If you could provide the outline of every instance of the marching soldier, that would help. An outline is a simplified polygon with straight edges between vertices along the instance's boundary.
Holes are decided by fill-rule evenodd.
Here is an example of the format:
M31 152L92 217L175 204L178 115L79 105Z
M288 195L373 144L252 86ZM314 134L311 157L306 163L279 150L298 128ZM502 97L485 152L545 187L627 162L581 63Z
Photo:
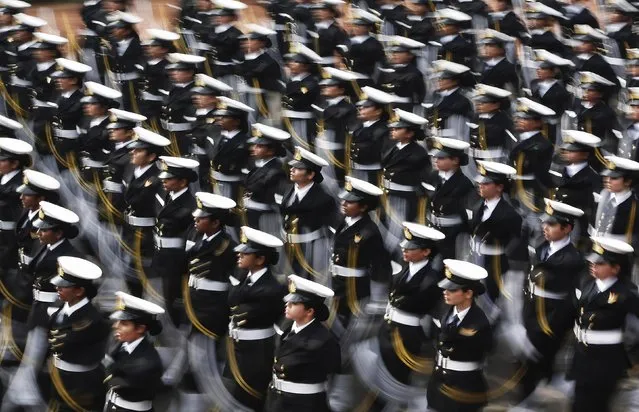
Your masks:
M110 315L110 319L114 321L113 329L117 343L113 350L105 355L105 364L107 377L105 381L108 388L104 410L116 412L149 411L153 410L152 402L161 388L162 364L160 357L149 335L158 335L163 328L157 318L165 312L162 308L155 304L125 293L119 290L116 295L119 299L119 304L114 312Z
M439 60L432 63L436 68L437 84L437 90L435 94L434 101L430 110L430 125L434 128L447 130L452 128L453 135L462 140L467 140L468 132L466 122L472 115L473 111L471 101L462 93L462 87L466 87L470 72L469 67L452 62Z
M573 0L568 4L563 6L564 15L564 19L560 21L561 26L569 33L576 32L575 25L586 25L599 30L599 24L596 18L589 9L583 0Z
M332 286L336 294L330 307L336 314L331 328L339 338L345 333L352 318L361 314L363 309L363 301L369 298L374 302L384 301L388 292L388 286L391 276L390 256L384 247L384 243L376 223L371 218L370 213L376 210L382 193L381 189L371 183L347 176L345 188L339 195L342 201L341 210L344 218L337 228L333 242L330 269L332 276Z
M481 68L481 75L478 82L480 83L512 91L518 92L519 88L519 78L515 65L508 60L506 54L506 47L507 43L515 39L491 29L487 29L482 34L480 44L483 46L481 56L482 61Z
M258 25L249 25L251 31L239 38L246 41L241 44L244 51L244 61L236 67L238 75L244 79L245 86L238 86L238 90L243 96L243 100L248 106L257 108L258 112L252 122L257 121L270 125L277 126L280 122L276 119L280 116L281 108L281 94L283 90L282 84L283 80L281 66L267 51L272 45L270 38L275 32Z
M461 166L467 165L469 160L466 151L469 148L469 144L455 139L434 137L433 147L435 150L433 156L436 168L429 180L434 191L429 194L429 211L427 219L432 226L445 234L446 238L439 242L439 251L443 258L456 258L458 245L464 245L463 240L468 238L462 236L467 226L468 217L466 210L474 193L474 186L461 170ZM421 186L426 186L423 182Z
M128 273L125 279L129 292L134 295L140 297L145 286L149 289L147 274L151 272L151 262L154 251L153 230L157 213L161 208L157 198L164 200L160 195L162 188L162 182L159 176L161 170L157 167L156 162L170 144L169 140L162 136L142 128L138 127L134 129L137 138L127 146L131 154L131 167L126 170L122 183L126 188L124 192L124 200L125 204L124 219L126 223L124 227L124 237L134 250L133 262L135 273Z
M96 410L103 406L105 392L103 386L104 370L101 364L104 354L109 329L102 315L90 301L97 295L97 287L94 283L102 274L101 269L92 262L75 257L61 256L58 260L58 274L50 280L57 290L60 299L64 304L52 314L49 323L49 344L52 355L49 368L51 380L53 384L53 401L59 411Z
M241 243L234 249L238 254L238 268L248 273L241 281L231 279L233 285L229 292L228 302L231 312L227 345L227 366L223 375L232 379L228 387L230 392L241 404L259 411L264 404L269 383L272 375L276 340L276 335L273 325L279 321L283 314L281 303L286 291L275 277L272 268L279 259L278 249L283 246L282 241L276 237L261 231L244 226L242 230Z
M637 208L638 200L633 190L639 169L639 163L628 159L620 158L616 156L607 156L608 166L601 173L604 178L604 186L598 205L594 223L594 232L598 236L604 236L617 238L631 244L635 244L639 233L639 222L637 222L639 212Z
M215 403L214 389L209 382L214 379L219 389L223 388L218 369L218 356L220 342L227 332L230 311L227 301L230 286L229 279L234 276L237 259L234 250L236 244L227 232L226 227L233 219L232 210L237 205L233 200L215 194L204 192L196 192L197 208L192 212L196 234L195 243L186 249L188 264L188 282L183 289L183 299L187 318L193 326L189 338L191 344L188 349L190 369L197 387L204 394L209 395L208 404ZM207 353L205 358L200 354Z
M286 55L286 64L290 75L286 85L285 95L282 96L284 109L282 113L285 128L292 136L296 144L310 150L314 147L316 131L316 121L312 106L317 103L320 95L320 89L312 53L304 46L298 45L299 52Z
M476 114L472 124L469 124L470 130L470 154L474 160L505 161L510 149L514 144L514 137L511 131L514 127L511 117L506 108L509 104L507 100L512 93L506 90L482 84L477 84L473 98Z
M385 230L385 245L394 257L399 253L398 245L402 229L401 225L403 221L425 221L426 205L420 189L422 177L431 170L431 163L427 153L423 146L416 142L423 140L425 136L422 127L428 122L425 118L396 108L396 120L388 125L393 143L385 148L382 154L381 164L383 168L383 178L382 183L385 193L382 199L383 212L382 223Z
M513 10L512 0L499 0L490 4L491 10L489 14L489 27L494 30L498 31L512 37L519 38L523 42L530 38L528 31L522 22L521 19Z
M581 284L575 291L573 300L575 308L575 322L574 331L576 339L574 357L567 377L575 380L575 387L573 409L581 411L610 411L610 402L619 381L627 375L627 370L630 366L623 342L623 331L628 314L639 315L639 303L635 285L630 280L630 256L633 252L633 247L622 241L605 237L593 237L593 251L587 258L590 264L590 276L583 277ZM593 369L599 373L593 374Z
M428 406L437 411L470 411L481 410L488 400L488 386L483 371L483 362L493 345L492 328L486 315L474 299L486 292L482 280L488 277L486 269L464 261L448 259L444 261L446 278L438 284L444 291L444 302L451 307L446 314L435 322L439 329L435 367L428 384Z
M627 50L628 57L626 60L625 75L626 84L627 88L639 87L639 48L636 48Z
M237 85L237 81L235 77L235 66L241 62L243 58L241 46L241 40L242 32L234 25L238 20L238 13L242 10L247 8L246 4L233 0L216 0L215 3L218 8L214 14L214 26L212 31L209 30L206 42L211 45L214 58L212 66L212 72L214 77L229 85L235 90Z
M543 199L549 196L548 190L554 186L549 173L553 150L552 144L547 138L545 117L556 114L551 109L527 98L519 98L516 115L516 128L519 133L519 141L513 147L509 155L509 162L515 167L517 174L514 178L514 186L512 192L513 199L516 199L528 223L528 228L536 234L539 226L537 214L543 209Z
M561 147L561 157L565 164L561 172L561 177L557 181L553 199L584 211L583 216L576 218L572 233L572 240L581 250L589 242L588 229L594 218L596 207L593 194L601 192L601 177L589 164L589 159L594 155L594 151L600 142L599 138L585 132L570 130L565 130L563 138L563 143Z
M218 80L199 72L196 76L196 86L192 90L192 96L193 104L196 109L193 118L187 116L185 119L192 120L193 127L190 133L191 137L191 145L190 154L200 162L200 167L198 171L201 188L207 188L210 184L210 169L211 165L207 153L206 149L209 144L214 144L216 140L219 140L220 128L216 122L215 113L218 103L218 95L233 90L230 86Z
M583 215L583 211L564 203L546 199L545 215L541 218L545 241L536 249L526 281L523 309L523 334L529 343L521 348L522 363L526 364L526 372L520 383L519 399L524 400L533 392L540 381L548 381L552 380L555 357L573 323L572 306L572 295L585 268L583 257L573 244L572 236L576 221Z
M629 88L628 87L629 95L628 99L624 112L626 120L626 129L625 127L623 138L619 145L617 154L621 157L629 158L636 161L639 160L639 154L637 140L639 137L639 88L633 87Z
M320 170L328 165L326 161L318 156L298 146L294 158L289 162L290 170L290 179L295 185L287 191L282 200L280 212L284 218L284 225L287 247L287 255L293 271L307 278L313 278L324 283L327 279L327 268L329 249L328 229L335 226L337 215L335 200L321 185L323 178Z
M373 184L378 184L380 178L382 149L391 144L390 135L387 123L390 112L390 103L394 101L392 96L380 90L370 87L366 87L361 90L365 92L365 97L357 103L357 117L361 124L353 130L350 146L346 147L351 168L350 175Z
M471 210L469 218L470 247L472 261L486 269L492 275L487 278L486 285L487 298L483 299L484 310L489 310L488 315L493 323L499 315L498 309L493 304L503 292L504 276L512 265L516 266L516 262L526 260L521 249L522 219L515 209L503 196L508 191L509 177L515 175L515 169L504 164L479 160L478 165L479 175L474 179L479 185L479 194L481 199Z
M439 27L438 33L441 46L438 52L438 59L456 63L470 67L474 67L474 61L476 54L476 49L472 40L467 38L461 31L463 25L472 20L471 16L457 10L445 8L436 11L435 13Z
M140 76L137 66L143 61L143 49L138 34L133 26L142 22L141 18L126 12L117 12L112 14L114 20L108 24L109 38L110 43L108 75L111 76L122 92L122 108L128 111L139 113L138 99L137 92Z
M76 256L80 253L69 241L77 236L79 231L76 225L79 223L79 216L72 211L52 203L41 201L37 220L33 221L33 227L37 229L37 233L40 239L41 247L34 255L27 267L26 271L33 281L33 295L34 301L30 312L28 321L29 329L40 327L46 327L49 318L47 310L58 298L55 288L49 281L56 275L57 265L57 258L61 256Z
M357 107L349 101L346 95L349 81L354 81L349 72L327 67L323 70L330 74L330 78L323 79L320 83L321 93L325 100L326 105L318 116L318 135L315 141L316 153L328 159L330 163L324 173L327 178L334 180L338 187L343 187L345 174L349 171L351 165L347 156L346 145L353 142L352 135L357 126Z
M190 140L187 136L192 129L192 124L184 117L193 115L192 90L195 86L194 79L197 65L204 62L205 58L198 56L176 53L170 53L169 58L174 62L166 66L166 71L168 71L172 85L168 94L165 98L163 103L161 124L163 129L168 135L171 141L169 153L175 156L185 155L188 153Z
M572 58L570 48L557 38L553 31L553 28L557 20L563 19L564 15L559 11L540 2L536 2L528 3L527 1L525 11L528 27L530 31L530 38L526 44L533 49L543 49L554 54L567 58Z
M618 50L619 56L624 59L628 58L628 49L634 48L639 46L639 39L632 29L633 21L634 17L639 13L639 9L628 2L624 0L617 0L607 4L608 8L606 30L608 36L616 42Z
M68 163L67 154L76 151L78 146L77 140L79 136L77 129L77 125L81 120L83 113L81 100L83 96L81 89L83 76L92 69L90 66L74 61L63 58L59 58L55 60L59 66L58 70L51 74L51 78L55 79L57 89L60 93L56 101L57 108L53 117L53 121L51 125L55 140L46 140L49 145L49 149L56 157L60 166L66 167ZM48 135L47 130L44 135Z
M273 375L264 410L270 412L280 411L285 412L297 411L301 409L312 412L329 412L326 390L327 380L331 375L340 371L340 346L327 328L321 323L328 318L329 312L323 301L335 295L331 289L296 275L289 275L289 293L284 299L286 303L285 315L287 319L293 321L280 338L280 344L275 353L275 358L272 371Z
M80 101L82 105L84 116L77 127L79 132L78 141L78 148L83 166L87 168L99 169L103 167L106 156L113 148L112 143L109 138L109 131L107 127L110 121L108 109L119 107L118 99L123 95L118 91L94 82L85 82L85 95Z
M167 194L163 206L157 214L154 234L155 248L151 264L154 272L162 281L162 290L168 314L175 325L179 326L183 319L182 313L176 302L180 296L182 275L187 269L185 246L185 241L188 229L192 226L192 218L191 214L196 205L195 199L189 188L189 183L198 180L196 171L199 164L196 160L166 156L159 156L162 163L162 172L158 175Z
M315 22L315 27L316 33L312 34L310 33L312 48L318 55L322 57L322 64L327 65L332 65L333 61L333 52L338 45L348 45L348 35L335 19L340 17L341 13L337 8L345 3L340 0L323 0L313 5L313 19Z
M145 58L136 68L141 71L141 76L144 86L138 98L141 114L147 117L150 125L156 132L160 130L160 120L162 112L162 104L165 97L171 88L171 83L169 74L166 69L170 62L168 58L169 54L175 52L174 42L179 39L179 34L159 29L147 29L147 33L151 36L150 40L142 44Z
M577 43L575 47L576 57L575 62L577 71L582 72L591 72L600 76L613 83L612 91L616 92L620 85L616 75L609 63L604 59L598 51L600 45L602 41L609 38L599 30L587 25L575 25L575 35L573 38Z
M240 102L224 97L220 97L216 111L213 113L216 119L216 123L221 131L215 143L209 151L209 156L211 164L211 172L210 177L214 192L238 202L243 195L242 186L245 171L249 166L250 153L248 141L250 137L248 117L254 110Z
M375 31L375 25L382 20L371 13L357 9L357 16L351 22L351 36L349 40L350 46L348 50L348 55L352 62L350 69L354 72L363 74L367 76L372 77L376 67L384 64L386 57L383 45L374 37L370 34Z
M246 213L246 219L249 226L267 233L280 233L282 229L281 217L278 208L288 184L288 179L284 169L284 165L280 159L286 155L285 145L289 143L290 135L285 131L261 124L256 122L253 126L253 136L247 141L251 148L251 156L255 165L249 172L244 181L246 191L242 203Z
M21 140L6 137L0 139L0 237L0 268L3 272L11 268L16 268L16 262L11 252L14 248L16 223L22 211L22 206L20 200L20 195L16 189L23 183L23 169L32 165L31 153L33 149L31 145ZM6 124L14 124L7 121L8 119L0 119Z
M426 93L426 89L424 79L424 74L419 70L417 66L415 53L417 52L411 45L401 41L397 44L389 48L391 66L387 69L380 69L380 75L378 81L384 91L393 95L395 102L394 107L400 108L407 111L413 112L415 107L420 105L424 100Z

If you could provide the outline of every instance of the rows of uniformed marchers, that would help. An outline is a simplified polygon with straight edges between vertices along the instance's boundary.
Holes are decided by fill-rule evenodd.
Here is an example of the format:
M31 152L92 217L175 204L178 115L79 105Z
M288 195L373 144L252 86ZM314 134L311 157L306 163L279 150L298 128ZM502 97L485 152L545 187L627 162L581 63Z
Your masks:
M566 1L368 0L350 4L339 0L277 0L248 5L235 0L185 0L179 5L154 4L176 21L142 31L137 28L145 16L132 15L125 0L88 0L78 8L84 28L59 36L23 0L0 0L0 412L39 411L303 412L346 411L639 411L639 385L629 372L639 353L639 104L639 4L628 0ZM259 24L244 24L261 6L269 16Z

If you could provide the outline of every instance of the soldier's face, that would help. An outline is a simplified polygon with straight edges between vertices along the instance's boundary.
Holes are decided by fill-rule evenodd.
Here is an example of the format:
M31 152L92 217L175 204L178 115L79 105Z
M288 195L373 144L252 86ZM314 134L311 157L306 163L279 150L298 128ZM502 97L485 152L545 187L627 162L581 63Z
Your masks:
M211 9L212 9L212 4L210 1L204 0L198 0L197 3L197 9L200 11L207 11Z
M635 121L639 121L639 105L631 105L633 106L629 106L629 110L628 117L629 119Z
M216 25L220 25L231 24L235 19L235 17L233 16L215 16L214 21L214 22Z
M599 263L589 263L590 274L597 279L604 280L618 275L620 270L620 265L613 265L607 262L603 262Z
M562 225L558 223L543 222L542 226L544 238L549 242L558 241L565 238L571 231L571 225Z
M491 113L496 111L500 108L500 104L498 103L481 102L477 102L476 105L476 112L480 114L487 113Z
M116 1L108 0L102 2L102 6L105 11L110 12L119 11L123 11L125 7L124 3L123 3Z
M192 100L196 108L214 108L217 102L217 97L213 95L204 95L196 94L192 96Z
M443 90L447 90L452 89L458 86L458 82L453 79L443 78L439 78L438 81L437 86L438 84L438 90L442 91Z
M59 299L64 302L74 302L80 300L84 295L84 288L80 287L70 286L72 287L56 287Z
M194 226L195 230L199 233L214 233L219 230L220 222L216 219L212 219L208 217L194 217Z
M131 151L131 164L138 166L145 166L151 163L156 157L154 154L150 153L145 149L136 148Z
M297 303L287 302L285 306L285 314L286 318L295 321L303 320L304 318L308 316L313 309L306 309L302 303Z
M493 12L498 12L507 10L507 6L508 6L507 2L503 0L499 0L491 2L490 1L490 5Z
M96 103L90 103L86 104L83 104L83 111L84 115L90 117L94 117L103 116L106 112L107 111L105 107L100 104Z
M405 142L411 140L414 134L415 133L410 130L406 128L392 128L391 131L391 137L393 141L401 142Z
M306 72L306 65L303 64L298 62L293 61L289 61L291 62L288 62L287 66L289 69L291 75L297 75Z
M32 52L32 56L33 56L36 63L41 63L48 62L53 60L55 56L55 52L51 50L39 49L37 49Z
M256 39L248 39L242 43L242 45L245 50L245 52L249 53L256 52L260 50L264 47L264 43L262 40Z
M353 25L351 28L352 35L355 36L363 36L369 33L369 30L368 26L362 25Z
M341 210L344 215L348 217L357 217L362 215L368 209L357 202L343 200L341 203Z
M628 74L634 77L635 77L639 76L639 65L631 65L633 66L628 66L627 69Z
M4 175L9 173L19 168L19 162L15 160L6 159L4 160L0 160L0 174Z
M604 177L604 183L606 187L609 191L613 193L617 193L622 192L629 189L631 180L624 180L623 177L611 177L607 176L609 177Z
M452 306L456 306L464 303L468 300L472 299L474 293L470 290L464 291L461 289L457 289L453 290L444 290L443 292L444 300L446 304Z
M459 161L457 158L445 157L435 157L435 164L437 168L437 170L441 171L446 172L453 170L459 167Z
M430 249L402 249L402 254L404 262L413 263L419 262L425 259L430 255L431 251Z
M333 17L333 13L328 9L316 9L314 10L313 11L313 17L316 21L320 21L332 19Z
M491 44L486 44L482 49L482 56L486 58L491 58L500 57L504 55L504 49L495 45Z
M192 70L170 70L169 73L170 78L173 83L187 83L193 80L194 74Z
M343 89L337 86L324 86L321 88L321 92L322 96L329 98L333 98L336 97L341 96L344 94Z
M545 19L533 18L529 18L528 21L528 27L531 29L540 29L544 27L545 27Z
M133 321L129 320L118 320L113 324L114 334L115 339L121 342L133 342L142 336L143 336L146 331L146 327L142 325L136 325Z
M394 64L405 64L409 63L412 59L412 54L409 52L395 52L391 54L391 63Z
M164 57L168 52L169 51L165 48L157 45L152 45L154 46L146 46L144 49L146 56L151 59L156 59Z
M358 109L358 119L365 121L375 120L381 118L382 109L378 108L374 106L359 106Z
M8 13L0 13L0 26L7 26L11 24L13 19L12 15Z
M309 183L313 180L314 173L304 169L292 167L289 174L290 180L294 183L301 185L305 185Z
M41 243L47 245L54 244L59 241L62 237L63 232L59 230L51 229L38 229L37 234Z
M266 159L272 157L273 157L273 149L268 145L259 144L255 144L251 146L251 156L257 159Z
M237 265L239 269L249 270L263 264L263 257L259 257L254 253L246 253L238 252Z
M229 116L220 116L216 118L216 123L224 130L230 131L235 130L238 128L239 124L239 120L233 117Z
M502 194L499 188L503 186L491 182L489 183L479 183L478 188L479 196L485 199L492 199Z
M168 179L163 179L162 182L164 189L168 192L175 192L180 190L185 186L181 184L184 179L174 178L170 178Z
M441 36L456 34L459 30L458 26L451 24L444 24L439 26L438 25L439 29L438 34Z
M517 117L515 123L517 132L523 132L539 130L541 129L541 122L536 119L532 119L521 117Z
M130 129L119 128L117 129L110 129L109 132L109 138L111 141L120 142L129 140L131 138L132 132Z
M551 79L554 77L554 73L552 69L548 68L537 68L536 71L537 78L541 80L546 80Z
M66 91L71 90L77 87L77 79L73 78L68 78L64 77L66 78L56 78L55 80L57 89L62 91Z
M570 151L566 150L562 150L561 153L562 160L570 164L575 163L579 163L587 160L588 158L588 153L586 152Z
M43 200L43 197L38 195L31 195L21 194L20 198L23 206L25 209L32 210L37 210L39 207L40 201Z
M595 49L595 48L594 44L590 42L585 42L584 41L580 42L575 46L575 50L579 53L592 53Z

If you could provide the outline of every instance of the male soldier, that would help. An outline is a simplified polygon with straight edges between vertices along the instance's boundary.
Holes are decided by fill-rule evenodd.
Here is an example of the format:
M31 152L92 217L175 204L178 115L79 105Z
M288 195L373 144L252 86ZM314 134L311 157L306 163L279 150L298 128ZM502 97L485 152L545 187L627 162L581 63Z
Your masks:
M466 210L470 202L471 196L474 192L474 186L461 170L461 166L467 165L469 160L467 152L469 144L455 139L439 137L433 137L433 146L434 150L432 154L436 170L428 177L429 184L421 183L424 187L428 186L432 190L428 194L430 203L427 208L429 212L427 219L432 226L445 234L446 238L439 242L439 250L443 258L456 258L458 245L464 246L463 240L468 238L459 236L466 230L468 217Z
M138 98L137 90L140 77L139 71L137 67L143 60L143 51L138 34L132 26L139 23L143 20L137 16L124 12L117 12L113 14L115 19L108 24L110 46L109 57L108 55L110 73L122 92L122 109L133 112L139 113Z
M173 62L165 67L168 72L171 79L172 85L168 95L164 98L162 113L163 111L161 124L164 131L170 136L171 144L169 151L173 155L178 156L182 154L186 155L189 150L190 139L188 139L188 132L192 129L192 125L184 116L192 116L193 108L191 95L192 93L191 89L195 87L194 78L196 71L196 66L206 60L203 57L179 53L170 53L169 57Z
M173 323L178 327L183 321L183 315L176 302L180 296L181 288L181 278L187 267L185 247L185 241L188 229L192 226L192 218L191 214L196 205L195 199L189 188L189 183L197 180L197 168L199 164L196 160L167 156L159 156L162 161L162 171L158 176L162 183L167 194L163 206L159 211L156 219L154 239L156 248L152 261L153 272L162 279L162 290L168 313Z
M283 197L280 211L284 218L284 228L286 233L287 253L293 271L310 279L311 277L321 282L326 282L329 251L328 228L336 226L335 221L337 217L335 199L320 185L323 180L321 169L329 164L318 156L298 146L293 160L290 161L290 180L294 183L294 187L290 188Z
M510 150L514 143L514 137L511 131L515 128L507 108L509 104L507 98L512 95L509 91L482 84L478 84L475 89L474 99L476 115L470 127L470 154L474 160L505 161Z

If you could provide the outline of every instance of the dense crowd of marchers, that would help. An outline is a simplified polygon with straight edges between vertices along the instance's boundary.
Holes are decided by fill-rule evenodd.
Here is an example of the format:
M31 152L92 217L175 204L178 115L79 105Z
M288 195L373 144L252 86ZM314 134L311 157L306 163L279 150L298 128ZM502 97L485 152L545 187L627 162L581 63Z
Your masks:
M625 0L599 1L597 16L583 2L368 0L349 5L341 0L263 2L271 20L238 28L246 4L235 0L183 0L174 29L149 29L140 37L136 27L143 19L127 11L126 0L86 0L80 9L84 27L72 40L47 32L47 21L28 14L32 5L21 0L0 0L0 289L2 308L0 350L1 411L41 410L64 411L476 411L491 403L528 410L558 410L568 398L575 412L612 410L619 384L626 379L634 349L638 298L639 174L639 44L633 25L639 5Z

